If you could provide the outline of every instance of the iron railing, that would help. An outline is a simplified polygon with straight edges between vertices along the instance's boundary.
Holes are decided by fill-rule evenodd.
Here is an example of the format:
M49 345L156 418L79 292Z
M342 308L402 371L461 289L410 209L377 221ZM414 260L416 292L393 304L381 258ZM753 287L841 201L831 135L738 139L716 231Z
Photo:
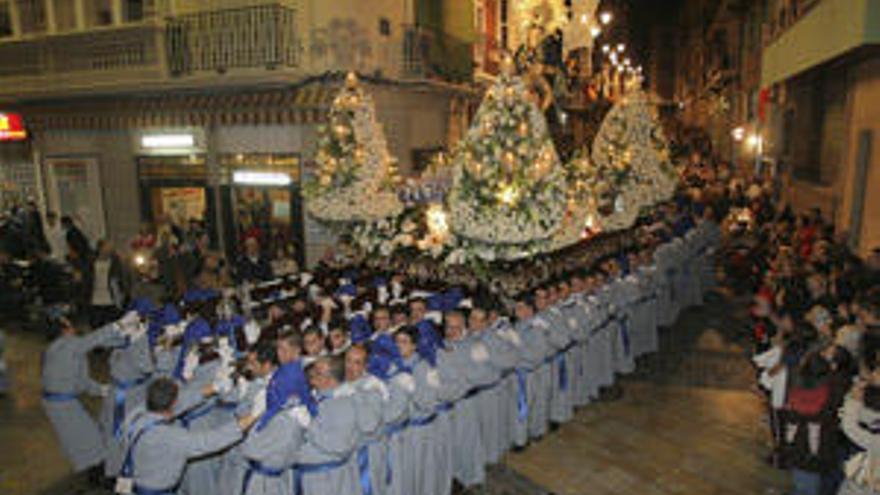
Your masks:
M232 69L251 68L290 68L299 66L301 49L296 24L296 12L293 8L279 4L266 4L246 7L197 12L168 19L166 26L166 48L168 56L168 69L173 78L206 71L225 72Z

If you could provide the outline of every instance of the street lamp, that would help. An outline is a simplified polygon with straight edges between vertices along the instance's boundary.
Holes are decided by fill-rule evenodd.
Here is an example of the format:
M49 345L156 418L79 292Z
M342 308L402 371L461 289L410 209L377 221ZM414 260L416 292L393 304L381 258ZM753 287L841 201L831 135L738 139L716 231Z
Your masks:
M611 13L609 12L601 12L599 18L602 25L607 25L611 22L613 17Z

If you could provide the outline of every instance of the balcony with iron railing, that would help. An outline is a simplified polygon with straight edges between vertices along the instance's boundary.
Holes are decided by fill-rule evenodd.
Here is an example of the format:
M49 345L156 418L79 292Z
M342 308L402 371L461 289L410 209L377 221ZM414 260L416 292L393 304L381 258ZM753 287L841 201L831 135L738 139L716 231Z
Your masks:
M119 92L165 88L255 83L294 79L329 72L355 70L362 73L396 79L437 79L449 81L470 80L473 66L472 44L441 32L412 25L390 26L386 33L374 33L361 27L354 21L333 21L322 27L303 31L301 13L287 1L257 3L240 7L189 12L164 18L150 17L137 22L48 35L23 37L0 42L0 100L62 96L74 93Z

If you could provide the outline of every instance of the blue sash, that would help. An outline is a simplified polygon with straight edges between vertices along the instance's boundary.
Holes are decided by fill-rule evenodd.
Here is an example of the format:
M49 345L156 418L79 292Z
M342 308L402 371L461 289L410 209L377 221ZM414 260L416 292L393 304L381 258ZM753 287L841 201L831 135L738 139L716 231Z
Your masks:
M212 401L199 406L192 410L182 415L179 419L183 426L188 429L191 423L200 418L205 416L213 411L215 405Z
M526 372L518 367L515 371L517 379L517 417L520 422L524 422L528 419L529 411L527 397L527 389Z
M257 461L248 459L248 467L244 475L241 491L242 495L246 494L252 478L255 473L272 478L277 478L283 475L286 469L278 469L267 467Z
M350 457L347 457L341 460L315 464L298 464L294 466L294 495L305 495L303 491L303 476L306 474L325 473L334 470L343 466L347 463Z
M120 381L114 380L115 389L114 394L113 432L114 436L118 439L121 433L121 427L125 414L125 404L127 391L135 387L145 384L150 379L149 374L138 379L129 381Z
M566 391L568 387L568 380L567 365L565 357L565 351L558 353L556 357L558 366L558 371L559 387L561 391Z
M78 400L79 396L77 393L58 393L43 391L42 394L42 398L47 401L52 402L66 402Z
M370 469L369 452L369 443L360 447L357 451L357 459L359 474L359 479L361 487L361 495L372 495L373 491Z
M175 495L175 490L158 489L154 489L138 486L134 486L133 491L134 495Z

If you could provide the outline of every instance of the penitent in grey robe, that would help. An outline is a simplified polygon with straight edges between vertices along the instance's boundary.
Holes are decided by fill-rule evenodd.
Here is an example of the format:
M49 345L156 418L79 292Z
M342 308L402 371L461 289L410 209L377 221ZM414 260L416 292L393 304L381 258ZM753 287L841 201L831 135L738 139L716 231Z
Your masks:
M348 384L356 390L353 397L357 410L357 425L359 436L363 439L360 444L355 454L358 458L362 483L367 482L366 474L359 463L365 462L369 477L369 481L373 495L385 495L388 491L387 481L388 465L388 440L385 435L385 428L386 424L385 411L386 406L390 406L391 392L388 385L375 376L366 374L359 379ZM401 416L397 416L391 420L399 420Z
M529 438L537 438L543 436L547 430L551 382L550 367L545 363L545 359L550 353L550 348L542 329L535 327L536 317L530 320L517 322L514 328L518 339L521 343L520 361L517 366L518 370L522 373L520 383L524 381L526 388L525 401L527 405L527 417L523 419L524 414L517 417L514 439L517 446L525 445Z
M88 353L97 347L119 345L125 342L114 323L83 336L61 336L54 340L45 351L43 358L42 372L43 402L44 409L57 435L65 454L77 472L100 464L106 459L106 448L98 425L83 406L79 399L79 395L84 394L99 396L106 390L89 376Z
M131 453L133 461L133 478L135 486L142 489L160 491L164 490L173 491L180 482L189 460L198 457L215 453L229 446L240 439L242 434L237 423L232 421L220 427L204 431L191 431L176 424L164 421L160 415L140 410L126 424L125 449L132 445L132 440L151 423L158 422L156 426L142 434Z
M573 409L571 397L572 360L569 345L573 341L572 334L572 329L559 306L553 306L540 314L538 318L547 322L546 334L548 342L551 346L551 352L547 359L551 370L550 409L549 414L550 420L556 423L562 423L571 419L573 415Z
M220 461L220 472L219 483L222 491L219 495L240 495L243 479L248 466L247 460L242 453L242 444L239 443L227 450ZM245 382L234 392L236 396L234 400L237 404L235 414L240 416L248 414L252 410L256 396L266 389L270 377L258 377L250 381ZM230 415L230 420L235 415Z
M519 352L514 340L510 335L513 331L511 324L506 318L500 318L479 336L489 352L489 361L499 378L495 386L483 392L485 396L481 399L480 412L480 425L486 456L486 462L490 464L500 462L502 456L513 444L513 430L516 419L517 380L514 370L519 358Z
M435 488L435 493L442 494L450 493L453 478L467 476L464 472L471 463L457 459L459 450L455 444L463 432L465 418L475 418L475 412L472 407L466 406L458 411L455 410L456 403L464 397L469 387L461 366L468 361L464 356L466 345L462 342L445 342L445 349L438 350L436 369L439 375L441 384L440 389L441 406L437 409L437 417L432 426L436 435L434 442L438 457L438 484Z
M438 456L442 453L437 447L436 410L441 402L441 385L439 372L426 361L414 356L404 361L404 365L409 369L415 386L410 393L410 419L409 426L400 432L392 445L392 461L393 465L392 492L401 495L418 494L433 495L437 493L437 487L441 484L439 480L444 477L451 477L451 467L447 464L441 464L445 471L440 472L441 461Z
M461 375L465 382L467 393L455 402L451 415L453 431L453 468L454 476L463 486L468 487L485 482L486 449L483 442L484 436L481 430L481 408L492 408L485 401L492 396L487 393L500 376L491 365L488 348L476 334L471 334L459 341L447 343L449 360L440 361L447 366L453 366ZM445 375L442 368L441 376Z
M360 493L359 475L355 450L362 440L357 429L357 404L353 397L354 389L344 384L330 391L318 394L318 413L306 430L306 441L301 450L299 463L294 472L296 477L301 476L303 493L310 495L344 495Z
M144 336L113 350L109 358L110 374L112 380L110 395L104 398L101 415L101 425L108 451L108 455L105 464L105 473L109 478L117 476L124 460L122 424L129 410L144 406L147 386L154 369L148 338Z
M406 427L412 407L411 403L412 395L415 391L415 382L408 370L399 369L395 367L392 371L390 380L386 384L389 394L383 408L383 415L386 453L387 451L385 476L380 483L384 486L384 493L390 495L403 495L410 493L412 476L405 472L405 435Z
M611 299L612 293L604 286L588 298L595 316L590 338L586 360L587 372L591 379L591 389L595 389L597 394L599 388L612 386L615 381L615 372L613 360L614 343L619 331L618 324L615 318L614 309Z
M591 400L591 378L587 372L587 357L590 333L592 326L590 315L587 311L586 297L582 294L573 294L570 299L570 303L563 307L563 312L570 324L573 324L572 336L574 343L571 353L572 368L570 374L572 383L571 390L571 400L573 406L580 407L588 404Z
M221 454L220 452L190 460L185 471L179 492L188 495L199 495L203 493L219 493L220 466ZM217 413L215 409L219 398L214 397L180 416L180 424L192 432L206 432L215 429L218 425ZM184 393L195 393L211 383L219 366L219 361L213 361L198 366L195 370L191 379L181 387Z
M305 428L309 423L303 424L301 418L308 418L308 413L302 405L294 408L288 408L277 414L262 428L251 430L239 448L246 465L244 475L237 485L226 489L234 489L234 493L244 495L291 495L294 489L293 466L299 461L299 453L305 440Z

